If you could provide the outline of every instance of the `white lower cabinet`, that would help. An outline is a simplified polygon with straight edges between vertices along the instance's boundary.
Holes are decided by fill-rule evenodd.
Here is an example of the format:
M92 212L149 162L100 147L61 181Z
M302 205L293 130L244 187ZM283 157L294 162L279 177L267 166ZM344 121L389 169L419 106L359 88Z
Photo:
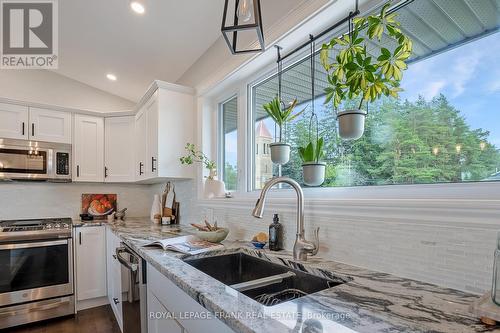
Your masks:
M77 227L75 236L76 270L76 289L77 301L87 300L106 296L107 292L106 283L106 260L105 255L106 251L105 230L105 226L88 226L86 227Z
M148 320L148 333L187 333L177 321L170 316L166 316L170 313L161 302L157 299L155 295L148 290L147 297L147 305L149 317Z
M213 316L209 311L202 306L171 281L148 263L147 269L148 307L148 333L158 333L162 332L199 333L214 332L221 333L234 333L234 331L221 321ZM186 318L186 316L178 316L178 314L185 314L192 313L200 314L193 318ZM175 319L169 313L177 315ZM206 312L208 315L201 315Z
M122 306L122 289L123 289L121 277L121 265L116 257L116 248L120 246L120 240L117 236L113 234L111 230L107 227L106 232L106 248L107 278L107 293L109 302L119 326L122 331L123 329Z

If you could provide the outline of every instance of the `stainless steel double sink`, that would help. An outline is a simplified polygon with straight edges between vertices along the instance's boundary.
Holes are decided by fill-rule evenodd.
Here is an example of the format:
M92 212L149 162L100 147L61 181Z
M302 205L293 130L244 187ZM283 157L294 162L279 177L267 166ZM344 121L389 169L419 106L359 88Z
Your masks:
M270 306L278 304L310 294L334 287L344 283L349 280L339 277L332 279L321 277L266 260L262 259L240 252L228 254L196 258L187 257L184 261L188 264L203 272L224 284L229 286L265 305Z

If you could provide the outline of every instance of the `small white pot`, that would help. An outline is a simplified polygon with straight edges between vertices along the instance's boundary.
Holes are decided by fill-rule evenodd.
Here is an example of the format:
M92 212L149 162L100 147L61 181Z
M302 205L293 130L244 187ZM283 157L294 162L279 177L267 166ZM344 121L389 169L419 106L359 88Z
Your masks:
M339 135L342 139L351 140L355 140L361 138L364 132L365 125L366 111L362 110L345 110L337 113L337 116L339 128Z
M268 146L270 146L271 154L271 159L273 163L282 165L287 163L288 162L290 158L290 154L291 146L286 143L279 142L275 143L272 143Z
M325 179L326 163L322 162L307 162L302 164L304 184L308 186L318 186L322 185Z

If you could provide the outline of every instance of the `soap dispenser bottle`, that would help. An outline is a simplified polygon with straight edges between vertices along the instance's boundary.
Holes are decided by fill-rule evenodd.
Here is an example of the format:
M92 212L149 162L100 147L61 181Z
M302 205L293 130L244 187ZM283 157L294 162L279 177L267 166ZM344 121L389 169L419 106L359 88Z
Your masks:
M278 251L282 249L283 235L283 227L281 223L279 222L279 218L278 214L274 214L273 222L269 227L269 249L272 251Z

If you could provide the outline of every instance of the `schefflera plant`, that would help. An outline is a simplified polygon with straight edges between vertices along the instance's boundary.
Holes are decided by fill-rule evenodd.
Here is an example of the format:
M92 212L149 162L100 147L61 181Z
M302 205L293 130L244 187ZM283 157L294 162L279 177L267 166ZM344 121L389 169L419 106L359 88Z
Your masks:
M328 74L328 86L325 90L326 95L325 104L332 103L336 110L346 100L359 99L358 109L337 111L339 121L339 135L345 139L357 139L363 135L366 112L362 108L364 102L373 102L385 95L396 98L401 90L400 83L403 77L403 71L407 69L407 62L412 52L412 40L400 30L400 24L396 19L396 13L387 13L392 3L388 2L382 8L378 15L373 15L353 19L353 29L348 33L338 38L334 38L328 43L323 44L320 54L320 61ZM374 45L379 45L384 35L393 40L397 45L392 52L385 47L373 48L368 51L367 43L372 41ZM331 50L337 53L332 63L329 57ZM348 116L344 120L342 116Z

